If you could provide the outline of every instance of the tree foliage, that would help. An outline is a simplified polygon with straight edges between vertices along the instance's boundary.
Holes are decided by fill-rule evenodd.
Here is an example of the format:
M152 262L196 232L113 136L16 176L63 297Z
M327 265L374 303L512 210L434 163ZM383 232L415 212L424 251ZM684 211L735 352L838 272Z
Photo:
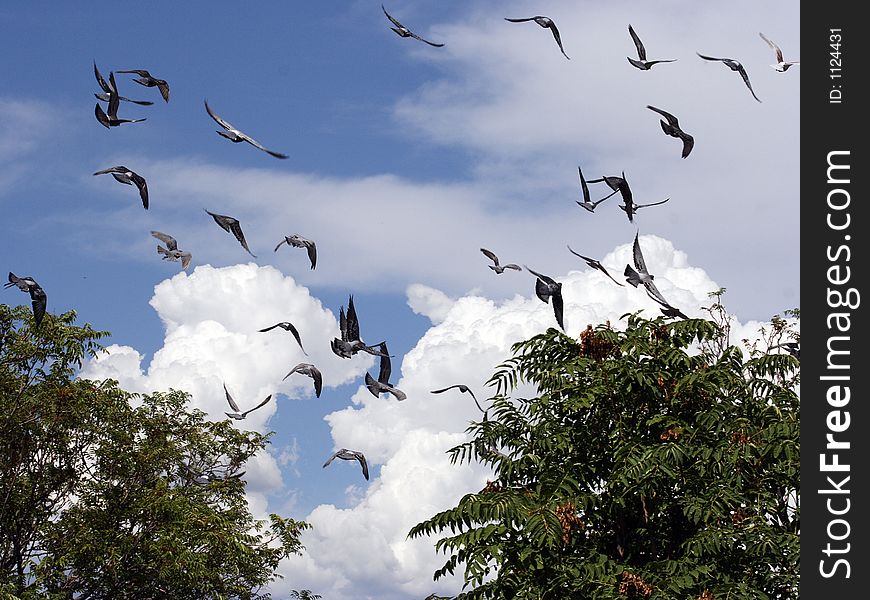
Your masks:
M477 461L493 467L495 479L478 492L466 494L455 506L413 527L408 536L442 535L435 546L449 557L434 579L464 568L465 587L459 598L699 599L754 598L789 599L798 597L799 521L799 437L798 362L794 357L765 350L792 333L784 318L764 332L766 345L743 351L722 341L728 325L718 297L711 308L712 320L648 320L629 314L624 332L607 325L586 328L578 341L554 329L513 346L513 356L499 367L489 382L497 391L483 420L469 426L470 441L449 450L454 463ZM523 381L537 386L537 398L510 397Z
M94 382L73 377L84 358L97 352L105 333L74 325L74 311L58 316L48 315L37 330L26 308L0 305L0 598L66 598L93 599L152 598L266 598L259 588L273 580L280 559L301 551L299 536L307 524L271 514L269 523L253 518L244 495L243 466L246 460L266 446L269 436L234 428L228 421L209 422L204 412L188 408L188 395L177 390L138 397L123 390L113 381Z

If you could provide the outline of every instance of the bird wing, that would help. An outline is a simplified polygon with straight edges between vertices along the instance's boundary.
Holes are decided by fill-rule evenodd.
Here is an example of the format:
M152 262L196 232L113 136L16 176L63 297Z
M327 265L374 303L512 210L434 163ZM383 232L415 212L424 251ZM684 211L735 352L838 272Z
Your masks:
M440 389L436 390L432 390L431 393L435 394L439 394L447 391L454 388L460 388L462 387L459 384L453 385Z
M563 309L564 305L563 300L560 289L551 294L552 300L552 304L554 312L557 322L562 330L564 331L563 313Z
M34 317L36 327L39 327L46 311L47 297L43 289L39 285L35 283L29 287L29 293L31 298Z
M759 102L762 102L757 96L754 91L751 85L748 75L745 70L743 66L738 63L738 67L737 70L755 99Z
M214 120L223 128L228 131L237 131L235 127L227 121L222 118L212 111L206 100L204 101L207 112L211 117Z
M193 255L189 252L180 252L182 270L186 270L190 263Z
M641 208L653 206L658 205L665 203L670 200L667 197L666 199L658 202L640 205L635 204L634 207L635 210Z
M286 237L280 241L276 246L274 250L276 253L282 244L286 243L289 245L288 239Z
M95 115L97 119L101 124L107 128L111 127L110 126L109 119L105 113L102 109L98 102L95 106Z
M234 236L239 242L246 251L254 257L256 257L250 250L245 239L242 229L238 220L233 219L229 226L231 232Z
M445 43L435 43L428 40L424 38L413 32L409 32L410 36L431 46L436 47L443 47Z
M345 311L343 306L341 306L340 309L339 321L341 340L346 342L348 340L347 319Z
M536 272L527 266L525 266L526 270L527 270L534 275L540 280L545 283L549 285L555 286L556 284L555 280L545 275L540 274Z
M391 361L387 347L386 342L382 342L379 346L381 351L380 363L378 381L385 384L389 384L389 380L391 376Z
M225 392L226 398L229 404L234 411L239 412L240 408L234 400L228 391L225 384L223 385Z
M120 166L114 166L109 168L97 171L92 174L95 176L104 174L117 173L123 173L127 171L126 167Z
M266 404L271 400L272 396L271 394L268 396L256 406L242 413L243 416L245 416L251 412L260 408Z
M657 288L654 282L649 280L644 280L643 284L649 297L666 307L670 307L670 305L661 293Z
M139 190L141 200L145 209L149 209L149 196L147 184L146 180L140 175L134 172L130 175L133 181Z
M776 58L777 62L783 62L783 57L781 49L776 44L766 37L763 33L759 32L760 37L773 49L775 50L776 54Z
M354 457L358 460L361 466L362 472L366 480L369 480L369 472L366 459L362 452L358 452L354 451L352 453Z
M258 330L258 332L267 332L281 325L281 323L277 323L277 324L271 326L263 329Z
M680 130L678 133L683 142L683 149L681 154L682 158L686 158L691 151L694 145L694 140L692 136Z
M314 382L315 392L316 397L320 397L322 389L322 375L319 369L318 369L312 365L309 367L308 371Z
M349 304L347 314L347 335L348 333L347 341L359 341L360 339L359 326L358 319L353 301L353 296L349 295Z
M288 155L270 150L248 135L243 132L238 131L240 137L250 144L259 149L269 154L274 157L281 159L286 159L290 157Z
M407 395L402 391L392 386L387 386L387 391L395 397L397 401L403 401L407 399Z
M587 183L584 178L581 168L578 165L578 170L579 178L581 185L583 197L585 202L589 203L591 199Z
M491 251L485 248L480 248L480 251L491 260L493 261L496 266L499 266L499 260L497 256Z
M631 25L629 23L629 32L634 42L640 60L645 61L646 59L646 52L643 44Z
M99 85L104 92L111 94L113 90L106 81L101 74L94 60L94 71L96 79Z
M640 276L631 266L627 264L625 268L624 273L627 282L631 284L633 287L637 287L641 282Z
M311 269L314 270L316 266L317 254L316 245L314 242L310 242L307 246L307 251L308 255L311 265Z
M157 231L152 230L151 233L152 236L166 244L168 250L172 251L177 249L177 241L171 236L167 234Z
M346 450L344 448L333 453L326 461L323 465L323 468L325 468L337 457L343 452Z
M535 17L530 17L528 18L505 18L506 21L517 23L531 21L535 19Z
M382 9L384 13L391 22L397 27L401 29L408 29L403 25L397 20L388 13L382 3Z
M633 245L633 261L636 269L641 273L648 274L647 268L645 262L639 243L639 231L636 235Z
M365 378L365 384L367 388L373 396L378 397L380 396L381 388L376 380L366 371Z
M679 128L679 123L677 118L673 115L663 110L653 106L647 104L647 108L656 112L665 117L670 125Z
M696 52L697 55L701 58L705 60L712 61L721 61L723 62L729 60L729 59L724 58L712 57L700 54L701 53Z
M163 80L158 80L157 86L165 102L169 103L170 94L170 90L167 82Z
M286 327L291 333L294 337L305 355L307 356L307 352L305 351L301 341L300 335L297 329L293 324L288 322Z
M560 34L554 22L551 20L547 26L551 31L556 42L561 52L566 58L570 60L570 59L564 51L561 39Z
M153 79L149 71L142 69L134 69L132 70L119 70L118 73L129 73L136 74L142 77Z
M117 112L120 102L120 98L117 91L117 86L114 77L114 73L110 71L109 84L111 89L109 92L109 97L107 111L107 115L112 119L117 119Z

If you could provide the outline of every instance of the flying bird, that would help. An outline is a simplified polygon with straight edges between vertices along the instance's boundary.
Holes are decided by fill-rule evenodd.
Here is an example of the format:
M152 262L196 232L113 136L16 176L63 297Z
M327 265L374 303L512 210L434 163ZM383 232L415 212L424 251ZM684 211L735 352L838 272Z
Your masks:
M306 247L311 266L311 270L314 270L316 266L317 254L316 245L314 241L305 238L297 234L290 236L285 236L283 240L275 247L275 252L285 243L289 246L300 248Z
M276 158L283 159L288 158L288 155L272 151L266 148L261 144L246 134L236 128L231 124L213 112L205 100L205 107L208 114L226 131L217 131L217 133L235 143L246 142Z
M117 94L117 90L114 90L105 80L99 70L95 61L94 64L94 71L96 79L103 93L95 93L95 97L99 100L106 102L110 102L112 98L112 93ZM144 101L132 100L122 96L118 96L118 100L125 101L145 106L153 105L153 102L149 101Z
M377 348L385 342L369 346L364 343L360 340L359 325L353 300L353 296L350 294L347 313L346 314L343 305L340 309L340 316L339 321L341 338L334 338L331 343L331 349L338 356L344 358L350 358L355 354L361 351L378 356L386 355Z
M223 229L233 235L245 250L255 258L257 257L249 249L240 225L240 222L235 218L228 216L216 214L204 209L208 214L212 216L216 223Z
M563 315L563 300L561 292L562 284L545 275L540 274L531 269L527 265L525 269L537 277L536 284L536 295L543 303L549 303L550 298L552 298L552 305L557 322L564 332Z
M550 29L561 52L565 57L567 59L571 60L564 51L559 31L553 20L545 16L533 16L535 17L523 18L504 18L507 21L515 23L533 21L543 28Z
M584 256L574 251L568 246L567 246L570 252L584 260L589 266L602 272L613 281L618 285L624 287L623 284L614 279L605 268L598 260Z
M633 203L633 196L623 171L622 177L616 176L609 176L587 181L591 183L605 182L613 191L619 191L623 200L624 204L618 207L627 214L629 221L633 223L633 217L637 210L641 208L658 205L667 202L669 198L659 202L641 205Z
M249 413L260 408L270 401L272 396L271 394L264 399L260 404L246 411L241 412L239 407L228 391L224 383L224 388L227 401L234 412L224 412L228 417L233 419L240 420L245 419Z
M109 80L108 84L99 73L95 62L94 67L98 82L104 90L108 106L105 112L98 102L95 106L95 115L98 121L107 128L119 126L124 123L132 123L145 121L145 118L139 119L120 119L117 114L121 98L118 92L113 72L110 72ZM100 94L96 96L101 100L103 95Z
M685 320L689 320L689 317L686 315L679 309L669 305L666 307L661 307L660 309L663 315L670 318L675 318L679 317Z
M307 356L307 352L305 351L301 341L300 335L297 329L292 323L288 322L280 322L273 325L257 331L262 332L267 332L278 327L290 332L294 337L305 355Z
M141 69L134 69L132 70L119 70L118 73L130 73L139 75L139 77L134 79L135 82L146 87L158 87L159 91L165 102L169 103L170 92L169 85L165 80L153 77L147 70Z
M659 120L664 133L669 136L681 139L683 143L682 158L686 158L691 151L694 145L694 140L692 136L686 133L680 128L678 120L675 116L663 110L647 104L647 108L662 115L668 121Z
M633 254L634 270L630 265L626 265L624 274L628 283L635 287L642 283L647 293L652 299L666 307L670 307L670 305L658 289L654 283L654 275L649 273L638 241L639 231L636 235L633 246Z
M323 468L325 468L336 458L347 460L355 460L359 461L364 476L366 480L369 480L369 473L367 463L365 457L362 452L354 451L342 448L336 452L323 464Z
M306 375L312 378L314 385L316 397L320 397L322 389L322 375L318 368L309 363L299 363L282 379L285 379L295 373Z
M594 212L594 211L598 204L609 198L619 191L617 187L611 194L592 203L587 183L583 175L580 167L578 165L578 171L583 197L583 201L574 201L580 206L590 212Z
M473 399L478 408L486 415L486 412L481 406L477 400L473 392L467 385L461 384L456 384L441 389L433 390L429 393L439 394L447 391L451 389L458 389L462 393L468 393Z
M501 265L497 256L491 251L484 248L480 248L480 251L491 260L494 262L494 265L488 265L489 268L493 270L497 274L503 273L505 269L522 270L521 267L513 263L510 263L505 265Z
M379 375L377 381L367 372L365 376L365 383L367 388L375 397L379 397L381 393L391 393L399 402L407 398L406 394L389 382L391 371L391 362L385 341L378 345L381 352Z
M166 244L166 248L158 244L157 249L158 254L163 255L163 260L176 261L180 260L183 271L187 269L191 260L192 256L190 252L184 252L179 250L175 238L167 234L157 231L152 230L151 235Z
M421 41L434 47L443 47L444 43L435 43L425 39L410 30L388 13L382 3L382 10L389 20L393 23L394 27L390 28L401 37L405 38L409 37Z
M732 70L739 73L753 96L758 102L762 102L756 95L750 83L749 77L741 63L733 59L727 58L720 58L707 56L697 53L700 58L709 61L718 61L722 62Z
M791 66L800 64L799 61L790 61L788 62L784 61L782 52L778 45L773 42L764 35L763 33L759 32L760 37L773 49L775 50L777 63L769 65L778 72L786 72Z
M134 185L138 188L143 207L147 210L149 207L149 195L146 180L140 175L126 167L119 165L95 172L94 176L105 174L111 174L115 180L123 184L130 185Z
M796 342L783 342L770 347L770 349L781 348L785 350L792 356L800 360L800 344Z
M674 62L677 59L665 59L648 61L646 58L646 51L643 44L631 25L629 23L629 32L636 48L639 60L633 59L631 57L627 57L627 59L632 65L641 70L649 70L654 65L658 63Z
M43 289L33 278L28 276L20 277L9 271L8 278L8 283L4 284L3 288L9 288L14 286L18 287L21 291L29 293L31 298L33 315L36 327L38 328L43 319L46 311L47 301L47 297Z

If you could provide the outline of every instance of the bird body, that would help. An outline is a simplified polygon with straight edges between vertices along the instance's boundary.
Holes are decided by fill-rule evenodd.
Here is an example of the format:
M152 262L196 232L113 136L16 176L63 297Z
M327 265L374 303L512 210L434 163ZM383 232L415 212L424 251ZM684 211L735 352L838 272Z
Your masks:
M311 266L311 270L314 270L316 266L317 254L316 243L297 234L290 236L285 236L283 240L275 247L275 252L285 243L289 246L300 248L306 248Z
M306 375L312 378L314 385L316 397L320 397L322 389L322 375L319 369L310 363L299 363L282 379L285 379L295 373Z
M228 417L237 420L243 420L251 412L260 408L270 401L272 394L268 396L256 406L244 412L240 412L240 408L228 391L224 383L224 389L227 400L233 412L224 412Z
M550 29L555 40L561 52L565 58L570 60L570 58L565 52L562 43L559 31L553 20L547 16L537 16L526 18L505 18L506 21L516 23L533 21L543 28Z
M229 216L217 214L204 209L214 220L221 228L233 235L245 250L255 258L257 257L250 250L245 239L245 237L238 220Z
M105 174L111 174L116 181L123 184L130 185L134 185L138 188L143 207L147 210L149 207L149 194L147 184L145 178L124 166L120 165L98 171L92 174L95 176Z
M638 59L627 58L632 65L641 70L648 70L654 65L660 63L674 62L677 59L665 59L648 61L645 48L643 44L631 25L629 23L629 32L635 45L638 55Z
M134 79L135 82L146 87L158 87L162 97L168 104L170 95L170 90L168 84L165 80L153 77L147 70L141 69L134 69L132 70L119 70L118 73L131 73L139 75L139 77Z
M47 297L41 286L31 277L27 276L23 277L19 277L10 271L8 274L8 283L4 284L3 288L17 287L22 291L30 294L35 324L38 328L43 319L46 311L47 301Z
M491 251L485 248L480 248L480 251L491 260L493 261L494 265L487 265L497 274L501 274L507 269L518 270L522 270L520 266L512 263L501 265L497 256Z
M741 63L733 59L727 58L720 58L703 55L699 53L695 53L701 58L708 61L719 61L726 65L730 69L740 74L745 84L755 99L759 102L762 102L756 95L752 87L747 73Z
M681 139L683 143L683 147L681 155L685 159L691 151L694 145L694 140L692 136L686 133L680 128L678 119L673 115L663 110L647 104L647 108L663 116L667 121L660 121L662 129L665 134L675 138Z
M369 480L369 473L366 459L362 452L354 451L342 448L331 455L323 465L324 469L336 458L344 460L355 460L359 462L364 476L366 480Z
M288 155L272 151L268 149L258 142L213 112L206 100L205 107L208 113L214 121L218 123L225 131L217 131L217 133L235 143L246 142L276 158L283 159L288 158Z
M384 13L393 25L391 28L395 33L401 37L406 38L410 37L434 47L443 47L444 43L435 43L421 37L406 27L387 12L383 4L382 5L382 9Z

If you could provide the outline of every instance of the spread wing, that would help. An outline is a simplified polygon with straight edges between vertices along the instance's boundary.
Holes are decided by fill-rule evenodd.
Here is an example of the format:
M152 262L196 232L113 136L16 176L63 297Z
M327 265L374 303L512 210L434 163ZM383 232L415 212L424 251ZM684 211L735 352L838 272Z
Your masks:
M287 327L296 340L305 355L307 356L307 353L304 348L302 344L300 335L297 329L293 324L288 322Z
M212 111L206 100L204 101L207 112L211 117L214 120L223 128L228 131L233 131L237 129L227 121L222 118Z
M681 154L682 158L686 158L691 151L694 145L694 140L692 136L680 130L678 133L683 142L683 149Z
M497 256L491 251L487 249L483 248L480 248L480 251L491 260L493 261L496 266L499 266L499 260Z
M705 60L712 61L720 61L724 62L728 60L729 59L723 58L713 57L700 54L700 53L696 52L697 55L701 58Z
M349 297L349 304L347 314L347 341L356 341L360 340L359 325L352 294Z
M316 266L317 256L316 244L313 242L309 242L307 245L306 243L308 256L311 264L311 269L314 270Z
M272 397L271 393L270 395L266 397L263 401L256 406L241 414L246 415L260 408L269 402Z
M643 44L631 25L629 25L629 32L636 47L637 52L640 60L645 61L646 59L646 52Z
M233 219L233 220L229 225L229 229L234 236L239 242L246 251L254 257L256 257L250 250L245 239L245 237L238 220Z
M369 472L366 459L362 452L353 452L354 457L358 460L361 466L362 472L366 480L369 480Z
M760 37L773 49L775 50L776 54L776 58L777 62L783 62L783 57L781 49L773 42L764 35L763 33L759 32Z
M96 79L99 85L103 91L109 94L113 93L115 90L112 89L103 77L100 72L94 60L94 71Z
M177 241L171 236L167 234L157 231L152 230L151 235L166 244L167 249L171 251L177 250Z
M641 208L647 207L654 206L666 203L669 199L670 198L665 198L667 199L658 202L639 205L635 204L634 207L635 210Z
M561 290L557 290L551 294L552 300L552 304L554 312L557 322L562 330L564 331L563 314L563 299L561 294Z
M673 115L663 110L647 104L647 108L656 112L665 117L671 126L679 128L679 123L677 118Z
M239 407L230 394L224 384L224 388L227 401L231 407L235 412L241 412Z
M408 29L397 20L388 13L382 3L382 9L384 13L391 22L397 27L401 29Z
M391 361L387 347L386 342L382 342L379 346L381 352L379 374L378 377L378 381L385 384L389 384L389 380L391 376Z
M742 65L738 63L738 67L737 70L755 99L759 102L762 102L756 95L752 87L747 73Z
M637 233L633 245L633 260L635 267L638 271L638 272L648 274L648 273L639 243L638 237L639 233Z
M43 289L39 285L34 282L34 284L30 286L29 291L32 303L32 308L36 327L39 327L46 311L47 301L47 297Z

